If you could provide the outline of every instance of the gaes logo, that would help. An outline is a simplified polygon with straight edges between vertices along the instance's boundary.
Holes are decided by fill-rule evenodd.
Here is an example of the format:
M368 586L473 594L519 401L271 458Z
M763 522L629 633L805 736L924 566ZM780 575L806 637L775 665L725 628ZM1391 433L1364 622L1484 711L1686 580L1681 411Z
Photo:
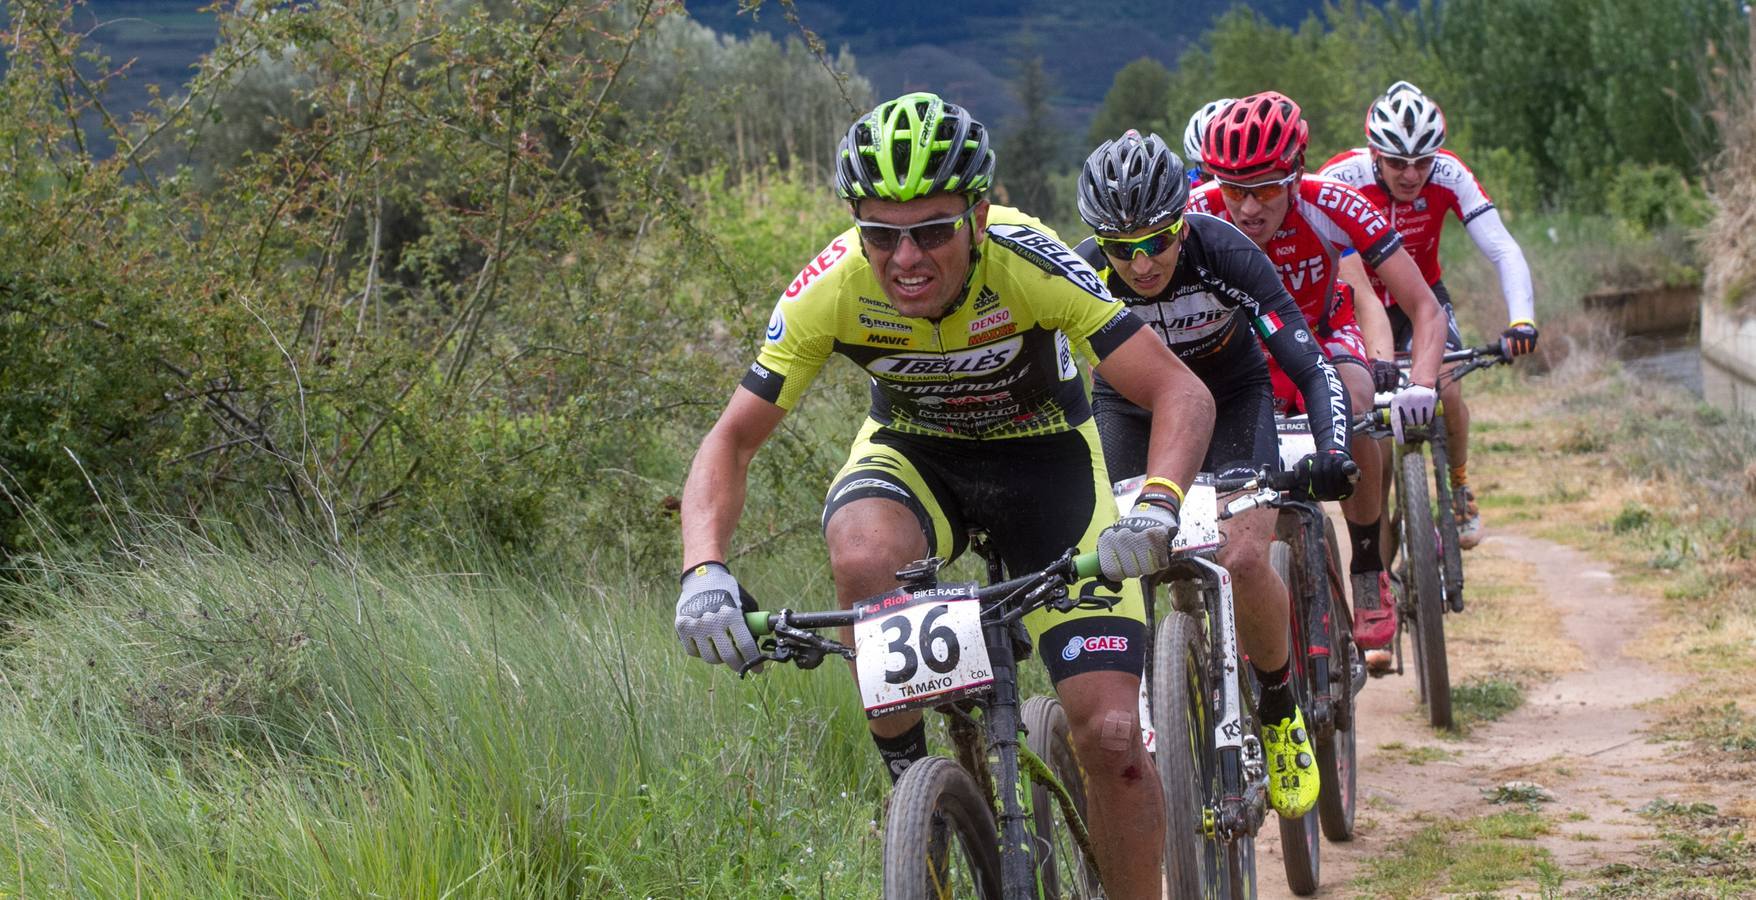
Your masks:
M784 293L784 299L796 299L811 282L825 273L848 254L848 248L843 237L838 236L826 249L811 261L806 266L795 278Z
M1128 638L1117 635L1104 635L1091 637L1073 636L1060 654L1065 661L1073 661L1084 652L1125 652L1128 648Z
M766 337L769 342L778 342L784 336L785 328L784 315L778 303L772 314L767 327Z

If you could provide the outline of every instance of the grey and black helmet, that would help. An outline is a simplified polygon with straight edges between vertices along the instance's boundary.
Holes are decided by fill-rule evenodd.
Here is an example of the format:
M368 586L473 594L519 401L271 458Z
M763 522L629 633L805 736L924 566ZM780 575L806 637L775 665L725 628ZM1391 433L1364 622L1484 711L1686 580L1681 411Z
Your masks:
M1182 161L1155 132L1144 137L1131 128L1119 138L1105 142L1092 152L1085 162L1078 180L1078 210L1084 222L1098 232L1125 233L1152 226L1182 214L1188 200L1189 186Z

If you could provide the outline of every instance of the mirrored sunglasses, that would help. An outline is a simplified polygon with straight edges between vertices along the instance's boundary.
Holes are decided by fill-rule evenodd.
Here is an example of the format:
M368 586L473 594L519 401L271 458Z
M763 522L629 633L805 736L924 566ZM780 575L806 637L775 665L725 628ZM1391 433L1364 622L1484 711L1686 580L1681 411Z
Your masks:
M1241 202L1247 197L1254 196L1260 203L1269 203L1280 197L1300 178L1296 172L1280 180L1255 184L1239 184L1222 180L1218 182L1225 198L1235 203Z
M1127 261L1142 253L1153 258L1171 249L1184 224L1184 218L1179 216L1171 224L1160 230L1139 238L1107 238L1097 235L1096 242L1105 255L1116 260Z
M897 248L904 237L908 237L919 249L926 251L935 249L948 243L962 226L969 213L968 209L953 216L910 224L906 226L855 219L862 240L868 248L882 252L890 252Z

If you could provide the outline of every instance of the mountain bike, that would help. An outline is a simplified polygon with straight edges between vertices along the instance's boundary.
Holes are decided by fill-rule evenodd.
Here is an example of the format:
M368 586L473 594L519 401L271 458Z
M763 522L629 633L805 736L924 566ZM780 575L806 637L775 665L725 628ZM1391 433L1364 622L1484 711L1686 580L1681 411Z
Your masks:
M1067 717L1056 699L1038 696L1018 703L1016 660L1029 657L1031 642L1020 620L1030 611L1107 608L1113 601L1069 595L1068 584L1099 573L1096 553L1075 556L1071 550L1042 570L1005 581L999 559L980 541L977 549L987 558L991 585L938 582L939 558L918 561L897 572L901 586L844 610L818 612L760 611L745 614L752 632L762 638L763 660L815 668L830 654L853 660L869 716L933 707L946 715L957 759L933 756L911 765L892 789L884 833L884 897L888 900L966 896L995 900L1102 897L1099 873L1087 826L1083 777L1074 754ZM815 632L850 627L855 631L854 648Z
M1148 711L1144 717L1165 797L1167 813L1165 870L1170 896L1244 900L1257 896L1254 838L1267 816L1267 769L1255 709L1256 684L1238 647L1230 573L1213 559L1220 544L1218 496L1243 491L1258 491L1259 496L1244 499L1263 503L1293 482L1291 474L1258 472L1245 477L1216 479L1204 474L1187 491L1170 567L1143 583L1153 648L1147 675ZM1314 815L1281 821L1283 837L1309 847L1318 827ZM1119 507L1130 508L1139 490L1141 478L1116 484ZM1315 854L1308 856L1301 874L1289 869L1289 883L1316 885ZM1155 613L1160 587L1170 595L1172 609L1160 621Z
M1405 442L1396 446L1394 509L1390 555L1400 589L1395 672L1402 673L1401 631L1410 627L1421 701L1427 706L1429 723L1438 728L1452 728L1451 692L1442 616L1464 610L1464 579L1457 523L1464 499L1451 491L1442 406L1429 426L1404 428ZM1441 375L1442 384L1462 378L1472 371L1509 361L1500 343L1445 353L1443 361L1460 364ZM1392 436L1388 398L1355 422L1355 430L1379 438ZM1432 455L1431 479L1424 449Z
M1321 780L1317 811L1323 832L1331 841L1344 842L1352 839L1357 795L1353 701L1367 680L1363 657L1351 637L1352 620L1337 540L1321 503L1297 500L1281 495L1264 503L1281 509L1276 541L1271 547L1271 562L1288 587L1292 605L1294 674L1304 687L1300 697L1314 741ZM1276 418L1282 465L1287 469L1316 449L1307 415ZM1315 891L1316 849L1313 830L1305 835L1310 846L1296 848L1283 836L1289 879L1295 893L1301 893L1291 874L1307 865L1294 859L1300 853L1311 857L1309 887Z

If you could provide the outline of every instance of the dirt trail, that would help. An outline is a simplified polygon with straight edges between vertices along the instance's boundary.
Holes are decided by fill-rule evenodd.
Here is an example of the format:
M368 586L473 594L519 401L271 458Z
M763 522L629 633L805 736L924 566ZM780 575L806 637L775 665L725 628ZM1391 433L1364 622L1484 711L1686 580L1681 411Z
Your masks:
M1410 657L1406 674L1372 680L1361 695L1358 836L1349 844L1324 843L1320 896L1354 896L1350 882L1372 858L1388 854L1396 841L1429 825L1506 811L1483 794L1511 780L1535 781L1554 793L1556 801L1539 806L1553 832L1537 839L1576 885L1575 876L1606 863L1637 860L1653 829L1634 811L1654 798L1701 800L1706 792L1674 758L1674 747L1651 741L1645 732L1655 715L1639 705L1667 696L1678 688L1678 679L1624 653L1625 642L1642 635L1652 603L1617 589L1614 577L1592 558L1562 545L1507 531L1488 537L1474 555L1503 557L1535 565L1542 593L1529 601L1547 604L1561 619L1564 637L1583 651L1584 668L1528 689L1523 706L1498 721L1476 726L1467 738L1442 737L1425 723ZM1271 823L1258 839L1261 895L1266 898L1288 897L1276 830ZM1425 761L1410 748L1438 748Z

